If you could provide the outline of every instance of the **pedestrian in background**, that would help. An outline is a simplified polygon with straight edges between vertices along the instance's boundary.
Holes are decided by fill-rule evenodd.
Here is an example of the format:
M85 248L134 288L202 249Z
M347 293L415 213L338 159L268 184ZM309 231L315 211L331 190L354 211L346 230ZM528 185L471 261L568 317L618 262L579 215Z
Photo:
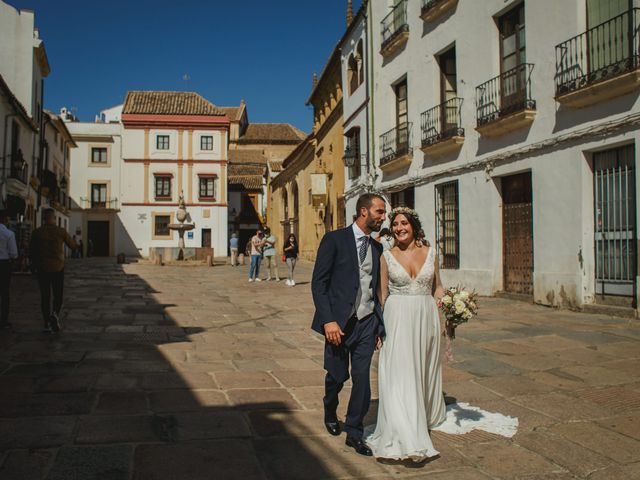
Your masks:
M251 260L249 275L249 282L260 281L259 273L262 254L263 239L262 238L262 230L258 229L255 234L251 239L249 243L250 246Z
M376 240L383 245L383 250L390 250L395 244L395 240L393 237L389 228L384 228L380 230Z
M271 233L270 227L265 227L265 237L263 241L263 257L266 262L267 276L266 280L268 281L272 279L272 270L275 275L275 281L280 281L277 262L275 245L277 241L277 237Z
M239 241L238 237L236 233L233 233L231 236L230 243L229 241L230 246L231 260L231 266L237 266L238 252L238 247Z
M284 247L284 255L288 270L288 278L285 285L291 286L295 286L294 275L294 271L297 260L299 249L297 239L294 233L290 234Z
M11 330L11 325L8 320L9 318L10 294L11 272L11 262L18 257L18 254L14 232L7 228L8 218L6 211L0 211L0 306L0 330Z
M52 331L59 332L61 328L59 315L62 307L64 282L64 267L65 263L63 245L65 244L73 250L78 247L65 229L56 225L55 211L47 208L44 212L44 225L36 229L32 234L30 246L30 255L37 274L41 297L41 310L44 321L44 331L48 333ZM53 309L51 303L51 296L53 292Z
M77 258L83 258L84 254L84 248L82 239L81 238L78 240L77 247Z

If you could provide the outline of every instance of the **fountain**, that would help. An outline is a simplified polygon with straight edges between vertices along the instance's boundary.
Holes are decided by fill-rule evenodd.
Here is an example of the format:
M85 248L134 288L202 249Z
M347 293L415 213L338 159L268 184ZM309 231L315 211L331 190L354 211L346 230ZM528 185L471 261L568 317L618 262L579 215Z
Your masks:
M179 199L179 204L178 209L176 214L176 218L180 223L169 224L168 228L173 231L174 230L178 231L179 237L179 242L178 246L180 250L178 255L177 260L184 260L184 250L185 246L184 239L184 232L189 231L195 228L195 224L184 223L187 218L191 220L186 210L186 208L183 193L181 193Z

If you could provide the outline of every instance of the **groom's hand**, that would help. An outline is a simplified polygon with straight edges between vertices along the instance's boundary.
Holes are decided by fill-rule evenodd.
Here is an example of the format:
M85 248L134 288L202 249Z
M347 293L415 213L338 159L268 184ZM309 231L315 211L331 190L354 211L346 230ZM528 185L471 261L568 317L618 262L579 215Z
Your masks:
M325 336L328 342L337 346L341 344L342 338L344 334L337 322L329 322L324 325Z
M375 350L379 350L382 346L383 344L383 340L380 336L376 336L376 341Z

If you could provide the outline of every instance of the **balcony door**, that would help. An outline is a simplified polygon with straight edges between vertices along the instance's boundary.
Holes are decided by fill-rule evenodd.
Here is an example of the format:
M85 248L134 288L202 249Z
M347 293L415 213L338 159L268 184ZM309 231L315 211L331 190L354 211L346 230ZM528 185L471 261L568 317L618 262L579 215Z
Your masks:
M404 80L395 85L396 107L396 156L404 155L404 154L408 153L408 100L407 79Z
M630 14L622 15L626 12L630 12L632 5L632 0L587 0L587 34L588 72L594 75L593 80L599 80L600 76L604 77L608 76L608 68L626 60L632 47L629 42L629 27L633 28L633 19Z
M458 108L456 102L452 100L457 97L457 81L456 58L456 51L454 47L439 56L438 59L441 75L440 82L440 99L442 106L440 110L440 115L441 133L442 137L448 137L447 133L458 128Z
M525 17L524 2L499 18L498 23L500 35L500 47L501 57L500 61L501 73L500 84L501 98L501 113L512 107L516 110L524 107L526 95L526 69L521 66L526 63L526 50Z
M91 184L91 208L107 208L107 184Z

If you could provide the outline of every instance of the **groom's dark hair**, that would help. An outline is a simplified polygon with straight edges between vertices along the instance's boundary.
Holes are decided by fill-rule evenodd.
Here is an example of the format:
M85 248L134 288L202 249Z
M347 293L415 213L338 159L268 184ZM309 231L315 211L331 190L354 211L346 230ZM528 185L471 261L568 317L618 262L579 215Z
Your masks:
M360 196L357 201L356 206L356 218L360 216L360 212L362 208L366 208L368 210L372 204L374 199L379 199L386 203L386 201L381 195L373 193L367 193Z

